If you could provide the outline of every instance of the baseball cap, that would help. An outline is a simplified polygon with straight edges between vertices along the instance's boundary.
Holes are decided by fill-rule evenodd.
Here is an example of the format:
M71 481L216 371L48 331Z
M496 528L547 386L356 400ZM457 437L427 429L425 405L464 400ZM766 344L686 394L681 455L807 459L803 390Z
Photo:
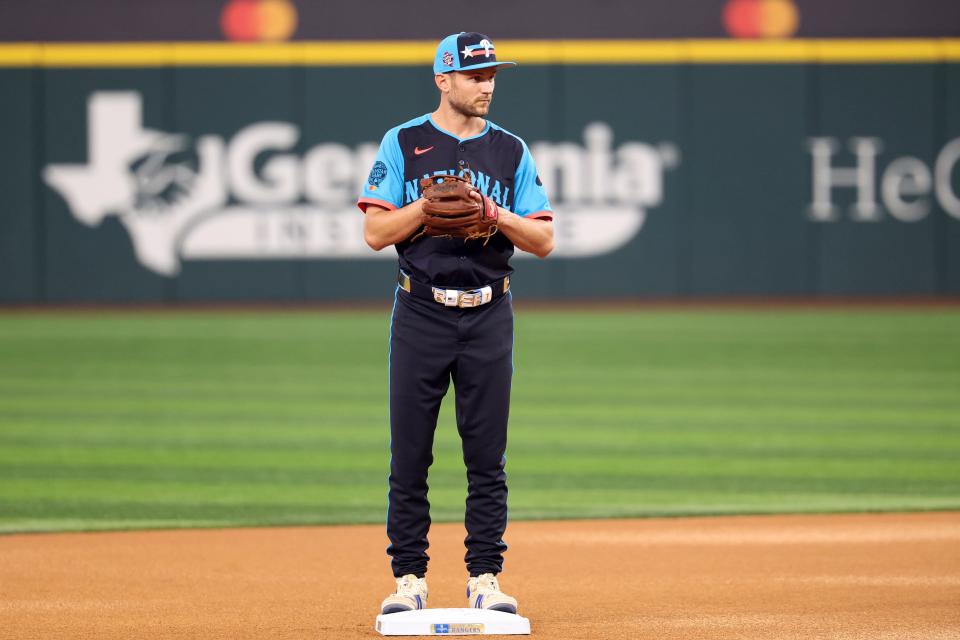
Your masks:
M493 43L486 35L474 32L462 32L444 37L437 49L433 67L436 74L498 66L516 66L516 62L497 61Z

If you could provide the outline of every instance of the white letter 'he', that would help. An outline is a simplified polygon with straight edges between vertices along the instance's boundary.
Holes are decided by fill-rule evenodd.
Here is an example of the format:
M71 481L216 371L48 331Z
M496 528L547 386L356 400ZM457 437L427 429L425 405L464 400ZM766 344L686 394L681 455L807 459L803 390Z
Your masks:
M850 139L849 148L856 155L857 163L854 167L832 168L831 159L839 146L833 137L810 138L808 146L813 158L812 173L813 188L810 215L816 221L836 221L837 208L833 204L830 193L834 187L855 187L857 191L857 201L851 208L851 216L858 221L876 221L880 219L879 210L875 198L875 159L881 149L881 142L878 138L855 137Z

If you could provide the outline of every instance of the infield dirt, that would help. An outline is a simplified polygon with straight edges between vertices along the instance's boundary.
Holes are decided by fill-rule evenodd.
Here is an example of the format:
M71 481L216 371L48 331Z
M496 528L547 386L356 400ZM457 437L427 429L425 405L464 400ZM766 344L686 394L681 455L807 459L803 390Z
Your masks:
M917 514L731 517L510 523L507 540L511 547L500 585L520 600L521 613L531 619L534 637L551 639L675 638L810 639L960 638L960 513L921 513ZM372 626L380 601L392 588L383 527L375 526L318 527L12 535L0 537L0 638L324 638L379 638ZM430 607L465 607L462 525L435 525L431 533Z

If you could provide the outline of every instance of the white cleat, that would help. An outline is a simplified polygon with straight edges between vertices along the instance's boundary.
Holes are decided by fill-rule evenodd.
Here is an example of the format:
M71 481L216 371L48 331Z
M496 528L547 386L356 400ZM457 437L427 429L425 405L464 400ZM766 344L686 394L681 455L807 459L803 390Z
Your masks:
M517 600L501 591L496 576L490 572L476 577L471 577L468 581L467 586L468 608L492 610L513 614L517 614Z
M388 614L425 609L427 605L428 589L425 579L412 574L408 574L396 579L397 585L396 592L384 599L381 606L381 614Z

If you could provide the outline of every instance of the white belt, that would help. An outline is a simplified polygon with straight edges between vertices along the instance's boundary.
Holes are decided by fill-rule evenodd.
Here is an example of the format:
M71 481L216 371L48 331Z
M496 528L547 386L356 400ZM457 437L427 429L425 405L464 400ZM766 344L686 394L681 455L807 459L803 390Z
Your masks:
M458 307L462 308L475 307L488 303L492 300L492 289L490 285L477 289L469 290L447 289L443 289L432 287L433 296L435 301L449 307Z

